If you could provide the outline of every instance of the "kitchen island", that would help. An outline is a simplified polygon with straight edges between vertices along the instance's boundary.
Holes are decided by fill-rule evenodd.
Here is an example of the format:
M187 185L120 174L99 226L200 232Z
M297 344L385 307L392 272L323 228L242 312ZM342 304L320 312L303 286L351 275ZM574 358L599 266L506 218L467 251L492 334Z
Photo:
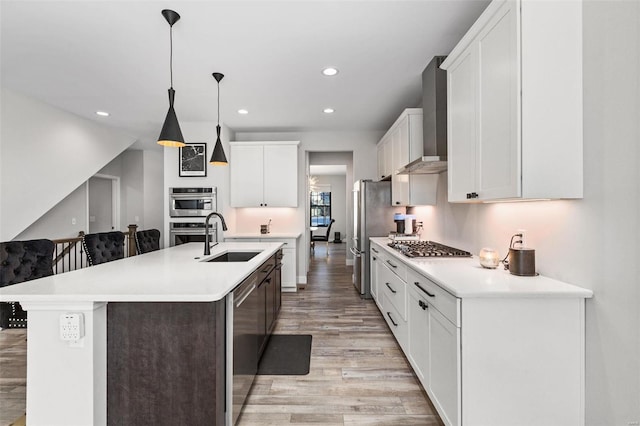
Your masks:
M232 304L228 295L277 253L282 243L221 243L213 247L209 256L203 256L203 244L192 243L2 288L0 301L19 301L28 312L27 377L27 417L29 425L182 424L224 424L229 389L226 381L229 308ZM60 316L68 314L80 314L84 337L76 341L61 341ZM247 262L206 262L226 252L260 252Z

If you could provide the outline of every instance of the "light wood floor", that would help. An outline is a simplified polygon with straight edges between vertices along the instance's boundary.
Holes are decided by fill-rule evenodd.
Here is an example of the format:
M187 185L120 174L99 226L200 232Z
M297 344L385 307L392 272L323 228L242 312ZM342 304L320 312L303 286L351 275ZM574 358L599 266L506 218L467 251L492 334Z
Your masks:
M313 334L312 356L309 376L257 376L243 413L239 420L239 425L380 425L442 425L441 421L372 300L360 300L351 282L352 267L345 265L345 244L329 244L329 257L325 244L317 244L311 265L306 288L295 293L283 293L283 306L275 332L285 334ZM0 426L9 425L24 414L26 393L26 331L4 329L0 334Z
M306 288L295 293L283 293L283 307L274 333L287 334L313 334L310 374L305 376L257 376L238 425L288 425L292 424L355 425L441 425L441 420L423 390L373 301L360 299L352 284L352 267L345 265L345 244L329 244L329 257L324 244L316 244Z
M25 414L26 400L26 329L0 330L0 425L5 426L10 424Z

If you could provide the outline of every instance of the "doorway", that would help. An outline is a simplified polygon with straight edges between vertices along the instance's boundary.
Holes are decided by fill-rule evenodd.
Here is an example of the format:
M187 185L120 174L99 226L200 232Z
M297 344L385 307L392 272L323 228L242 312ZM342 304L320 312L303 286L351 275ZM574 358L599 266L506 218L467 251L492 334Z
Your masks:
M87 184L88 202L88 233L108 232L116 230L120 230L120 208L119 204L120 178L116 176L97 174L88 180Z

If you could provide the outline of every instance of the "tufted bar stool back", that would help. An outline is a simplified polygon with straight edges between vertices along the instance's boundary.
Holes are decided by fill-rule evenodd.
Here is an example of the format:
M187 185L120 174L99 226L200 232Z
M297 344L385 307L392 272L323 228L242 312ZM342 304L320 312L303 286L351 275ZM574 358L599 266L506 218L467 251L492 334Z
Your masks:
M88 265L92 266L124 258L124 248L125 234L119 231L113 231L111 232L84 234L82 243L87 257Z
M136 232L135 236L136 244L136 250L138 254L142 254L150 252L159 250L160 231L156 229L149 229Z
M36 240L0 242L0 287L3 287L48 276L53 275L53 261L54 243L46 238ZM4 303L0 304L0 328L25 328L27 324L27 313L23 310L18 302Z

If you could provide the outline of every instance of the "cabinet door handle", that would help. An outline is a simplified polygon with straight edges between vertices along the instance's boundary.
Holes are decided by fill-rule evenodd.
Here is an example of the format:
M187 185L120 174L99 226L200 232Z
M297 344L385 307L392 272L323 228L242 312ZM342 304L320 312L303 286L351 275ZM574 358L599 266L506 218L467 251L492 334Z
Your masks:
M384 284L386 284L386 285L393 294L395 294L398 292L392 288L388 282Z
M388 260L386 261L391 267L396 268L397 268L397 265L395 265L391 262Z
M397 327L398 325L393 319L390 312L387 312L387 315L394 326Z
M426 310L428 308L428 304L424 302L421 299L420 301L419 299L418 304L423 310Z
M429 292L421 286L420 286L419 282L414 282L414 283L416 286L430 297L435 297L435 295Z
M378 250L377 250L373 247L371 247L371 249L374 253L378 254L379 253Z
M470 192L472 193L467 193L466 196L467 199L475 199L479 197L479 195L475 192Z
M376 261L377 259L374 255L372 258L373 261Z

